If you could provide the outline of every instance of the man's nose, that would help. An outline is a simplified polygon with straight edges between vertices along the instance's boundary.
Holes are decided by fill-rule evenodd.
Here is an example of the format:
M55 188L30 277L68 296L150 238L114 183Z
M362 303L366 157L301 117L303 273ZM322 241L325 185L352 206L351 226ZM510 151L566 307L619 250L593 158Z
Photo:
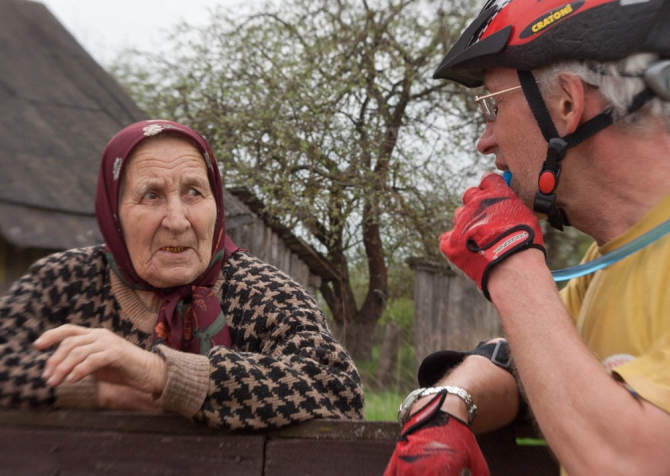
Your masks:
M493 133L493 127L492 122L487 122L485 128L480 137L477 143L477 148L478 152L484 155L487 155L495 153L497 145L496 139Z

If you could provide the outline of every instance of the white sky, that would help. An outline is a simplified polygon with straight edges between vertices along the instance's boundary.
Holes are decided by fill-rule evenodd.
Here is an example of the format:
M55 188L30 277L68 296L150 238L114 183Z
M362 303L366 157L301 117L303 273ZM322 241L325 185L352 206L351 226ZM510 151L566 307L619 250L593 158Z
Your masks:
M184 21L194 25L202 25L207 23L211 13L218 5L235 10L243 5L260 4L262 0L40 0L35 0L45 5L84 47L101 65L107 66L122 49L133 48L148 51L157 46L172 26Z

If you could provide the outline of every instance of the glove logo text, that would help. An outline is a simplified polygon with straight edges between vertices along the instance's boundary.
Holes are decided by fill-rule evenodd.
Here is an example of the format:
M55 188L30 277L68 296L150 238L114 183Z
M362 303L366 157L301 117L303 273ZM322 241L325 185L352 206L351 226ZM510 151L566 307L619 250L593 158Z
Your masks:
M493 254L493 260L497 259L499 255L503 252L509 247L519 241L527 239L529 236L528 232L523 231L511 237L501 244L494 249Z

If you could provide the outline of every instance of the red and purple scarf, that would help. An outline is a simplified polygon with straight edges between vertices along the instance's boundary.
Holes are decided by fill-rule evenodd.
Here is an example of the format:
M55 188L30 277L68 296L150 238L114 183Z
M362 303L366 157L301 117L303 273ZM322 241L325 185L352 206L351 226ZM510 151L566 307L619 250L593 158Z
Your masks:
M230 333L220 306L212 290L223 265L230 255L239 249L226 234L223 198L223 189L218 165L208 144L200 134L179 123L162 120L149 120L135 123L123 129L110 140L103 153L98 179L95 203L96 217L106 246L107 258L113 270L124 283L135 289L154 291L163 298L154 330L154 345L163 344L177 350L205 355L213 346L221 345L231 347ZM118 209L120 184L123 168L136 147L145 140L164 131L179 134L193 142L203 155L207 165L209 182L217 203L217 215L212 246L212 256L208 269L190 284L171 288L155 288L139 277L134 269L121 231ZM184 304L191 304L188 312L183 313Z

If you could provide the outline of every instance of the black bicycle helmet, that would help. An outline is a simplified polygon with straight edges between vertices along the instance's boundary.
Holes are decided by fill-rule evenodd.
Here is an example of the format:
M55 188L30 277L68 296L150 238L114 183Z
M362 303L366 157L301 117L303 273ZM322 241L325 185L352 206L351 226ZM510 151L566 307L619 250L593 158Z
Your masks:
M547 215L551 226L560 229L569 223L564 211L556 207L556 191L561 169L561 162L568 150L613 123L611 112L604 112L583 124L570 135L559 137L531 71L562 60L618 61L636 53L658 53L663 60L659 62L644 75L647 88L636 96L628 110L628 114L637 110L655 96L670 100L670 0L583 0L568 2L563 0L489 0L481 12L448 53L433 75L434 79L448 79L469 87L482 86L486 71L493 68L505 68L516 69L526 98L548 146L547 156L540 173L533 210Z

